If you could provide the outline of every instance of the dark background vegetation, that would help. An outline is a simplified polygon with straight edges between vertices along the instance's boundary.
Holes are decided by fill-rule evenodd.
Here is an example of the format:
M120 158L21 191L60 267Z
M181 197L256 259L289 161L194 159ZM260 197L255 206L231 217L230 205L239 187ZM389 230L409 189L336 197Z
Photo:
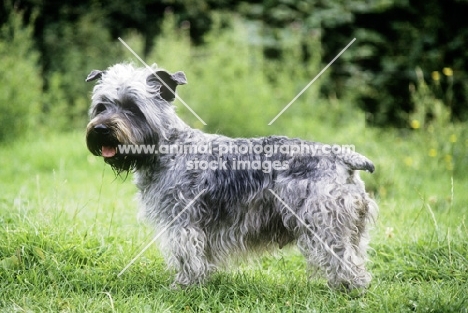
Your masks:
M117 39L136 32L144 38L143 57L148 56L161 32L162 19L169 12L174 13L177 27L187 28L193 46L204 46L206 34L214 28L213 15L222 12L228 12L216 27L227 28L231 27L231 15L241 19L247 24L260 29L261 37L249 39L251 45L261 46L264 56L269 59L284 59L288 57L283 42L292 27L300 34L303 42L301 58L294 61L307 64L314 52L307 43L311 37L319 42L322 63L326 65L353 37L357 38L355 46L335 62L321 86L320 95L324 97L348 98L351 90L354 103L366 112L366 124L374 126L409 127L408 114L416 109L410 91L418 84L417 69L434 94L451 112L451 121L465 121L468 117L467 47L468 37L467 0L377 0L373 1L351 0L316 0L310 1L288 0L243 1L221 0L200 0L194 1L166 0L162 1L136 0L97 1L93 0L67 1L9 0L0 5L0 38L2 55L13 55L29 60L22 68L3 59L2 80L14 80L25 81L21 88L7 91L2 102L11 104L9 96L23 94L26 87L31 93L22 97L20 103L3 111L1 138L17 133L14 129L21 128L15 120L29 110L49 114L56 111L66 118L55 126L59 129L81 127L87 104L83 96L89 92L89 87L80 82L91 68L104 68L117 61L125 59ZM430 120L434 113L429 108L425 113ZM26 123L41 123L37 120ZM16 17L21 14L21 21Z

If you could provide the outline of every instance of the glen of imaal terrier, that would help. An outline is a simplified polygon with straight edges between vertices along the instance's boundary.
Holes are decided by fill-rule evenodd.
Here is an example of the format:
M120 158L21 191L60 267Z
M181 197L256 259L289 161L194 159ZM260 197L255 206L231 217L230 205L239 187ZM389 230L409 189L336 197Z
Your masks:
M374 220L378 209L376 203L369 197L359 176L358 170L375 171L372 162L352 149L278 136L245 139L205 133L190 127L177 116L173 104L176 86L188 83L183 72L172 74L157 68L136 68L129 64L117 64L104 71L92 71L85 81L98 80L93 91L86 137L88 149L95 155L100 156L118 173L133 171L142 206L141 213L157 229L165 229L160 238L160 245L168 265L176 271L175 285L184 286L201 283L220 266L234 259L242 258L246 253L262 251L295 243L306 259L309 266L325 275L331 287L351 289L366 287L372 278L366 269L369 223Z

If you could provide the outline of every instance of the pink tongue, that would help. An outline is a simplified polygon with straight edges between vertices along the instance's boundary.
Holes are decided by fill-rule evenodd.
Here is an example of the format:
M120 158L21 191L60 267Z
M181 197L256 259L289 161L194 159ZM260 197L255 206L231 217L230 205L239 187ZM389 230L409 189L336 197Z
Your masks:
M102 156L105 157L111 157L115 156L116 152L116 148L114 147L106 146L102 146Z

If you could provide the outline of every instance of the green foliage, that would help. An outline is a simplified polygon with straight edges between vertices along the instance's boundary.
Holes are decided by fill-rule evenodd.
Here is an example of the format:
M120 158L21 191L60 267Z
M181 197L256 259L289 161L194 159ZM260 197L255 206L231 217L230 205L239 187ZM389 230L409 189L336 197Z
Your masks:
M32 34L33 28L29 25L23 25L22 20L22 14L14 12L9 15L9 21L0 28L0 82L0 128L0 142L5 141L11 141L27 134L32 131L37 131L37 118L40 111L42 86L42 81L40 75L40 71L37 64L39 55L34 48Z
M416 110L411 101L412 95L409 90L409 86L418 84L419 77L415 75L414 69L418 67L425 80L430 80L433 72L445 68L437 84L429 84L428 87L439 100L442 105L453 112L452 119L466 120L468 112L466 104L468 100L468 90L466 82L466 50L461 43L466 41L467 31L466 32L467 20L462 17L463 13L467 8L467 1L432 1L395 1L387 10L356 15L356 21L348 27L360 41L361 46L366 46L370 52L363 57L355 56L350 60L368 75L358 82L362 86L356 90L360 93L362 107L368 112L369 122L375 125L405 125L407 113ZM443 95L442 90L451 89L451 94Z
M184 70L188 79L188 85L179 87L178 92L181 97L208 125L203 129L210 132L218 132L233 136L255 136L268 134L273 130L268 124L301 90L319 71L318 66L320 58L319 53L315 53L306 66L293 60L302 59L302 41L295 28L288 29L290 35L280 42L284 47L285 57L281 59L271 60L264 58L261 47L248 41L253 36L258 36L257 30L248 28L238 19L232 20L232 31L218 27L208 34L202 47L191 46L186 29L176 29L173 16L168 16L161 35L156 42L154 51L149 54L148 59L171 71ZM316 101L320 83L316 81L297 101L292 108L281 117L284 126L294 117L301 113L312 114L312 108L306 109L307 104ZM181 115L188 122L198 128L203 128L203 124L193 116L183 103L176 101ZM307 45L319 47L317 41L311 40Z
M41 70L45 77L45 90L58 91L49 89L49 83L60 88L64 99L58 104L45 101L46 110L63 112L67 115L59 124L69 128L81 125L85 104L82 94L88 91L74 80L92 66L103 67L121 60L121 46L115 42L116 36L127 37L137 32L142 37L140 54L148 59L163 28L165 12L174 12L173 22L183 26L191 42L200 45L214 41L206 34L219 32L219 28L229 27L231 16L219 22L219 12L236 12L237 17L248 20L247 26L249 49L255 46L253 70L265 70L266 65L256 66L274 60L282 64L290 60L307 68L316 65L318 51L323 62L329 62L353 38L358 39L333 65L322 81L321 96L345 98L352 97L366 113L367 122L373 125L406 125L407 114L415 109L412 105L409 85L418 83L413 68L420 67L426 80L435 72L446 66L453 72L450 77L443 76L438 87L430 85L437 98L453 112L452 119L463 120L468 119L467 53L465 49L468 25L463 13L468 7L468 1L453 0L441 1L436 0L424 1L382 0L376 1L342 0L234 1L189 1L173 0L155 1L139 0L130 2L121 0L113 1L105 6L93 0L83 0L78 3L29 1L15 2L15 6L26 11L24 19L34 22L34 38L40 54ZM0 26L8 22L5 17L13 10L8 1L0 7ZM283 45L290 37L295 41L291 45L301 50L297 59L291 57L289 44ZM453 87L450 97L440 97L440 88L445 89L448 84ZM57 101L62 95L53 95Z
M411 105L411 96L408 90L409 84L417 84L417 78L414 74L414 68L420 67L426 79L430 77L431 73L445 67L450 68L454 75L446 81L441 81L441 85L452 84L453 90L451 97L438 99L455 113L453 117L459 120L466 120L468 116L467 106L468 96L466 53L467 21L462 15L468 7L468 1L447 0L413 1L387 0L379 1L342 1L336 0L306 1L256 1L252 3L243 2L239 10L250 19L261 22L264 27L264 46L266 51L277 50L271 57L276 57L280 51L275 45L278 31L293 24L301 28L306 38L314 31L320 31L323 51L323 60L330 60L354 38L358 39L331 67L330 79L322 90L324 95L337 94L339 98L351 93L367 113L367 121L373 125L405 125L407 113L414 109Z
M418 80L417 87L410 85L410 92L411 92L414 110L410 115L410 123L411 127L416 129L421 127L425 128L430 127L440 129L442 129L451 123L451 110L445 106L443 101L435 96L433 89L426 82L422 71L418 68L416 71Z
M104 69L111 65L120 61L122 57L123 47L118 41L112 39L102 22L102 14L97 10L93 10L86 14L80 16L78 20L72 23L58 23L48 25L44 32L44 44L47 53L51 58L45 78L47 85L44 108L44 123L58 129L66 130L82 128L86 125L87 111L89 104L89 96L92 84L85 84L85 78L92 69Z
M415 110L408 115L408 124L415 132L426 132L423 134L419 134L420 140L426 156L420 161L424 164L440 164L444 168L452 173L453 176L457 177L464 174L468 169L468 165L466 161L466 144L463 143L463 138L467 138L467 131L452 122L452 112L434 92L437 88L439 83L440 77L435 71L433 74L433 81L436 86L432 88L427 84L420 69L416 69L416 74L418 78L418 82L417 86L412 85L410 89ZM451 91L450 84L445 94L447 95L442 98L449 98Z
M23 15L12 10L10 18L1 28L0 39L0 55L2 59L0 66L0 77L2 81L0 88L0 141L9 141L32 130L45 129L60 131L74 129L82 129L87 123L87 110L89 106L89 96L93 85L84 83L86 76L93 69L103 69L114 63L121 61L123 49L122 45L111 39L109 34L100 21L99 13L94 11L82 16L73 24L51 24L44 32L44 45L49 56L54 56L48 65L48 70L42 75L39 66L39 56L32 38L33 30L31 25L22 25Z

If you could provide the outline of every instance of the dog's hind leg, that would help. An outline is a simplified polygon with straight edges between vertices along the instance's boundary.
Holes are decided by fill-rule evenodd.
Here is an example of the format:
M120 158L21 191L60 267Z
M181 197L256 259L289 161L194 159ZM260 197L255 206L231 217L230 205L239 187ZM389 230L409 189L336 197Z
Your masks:
M361 225L365 219L366 212L359 212L367 209L362 203L361 199L351 195L316 202L303 213L303 223L299 223L298 247L312 267L319 267L325 274L330 286L334 288L344 288L348 290L365 287L370 283L371 275L365 270L367 242L365 225Z

